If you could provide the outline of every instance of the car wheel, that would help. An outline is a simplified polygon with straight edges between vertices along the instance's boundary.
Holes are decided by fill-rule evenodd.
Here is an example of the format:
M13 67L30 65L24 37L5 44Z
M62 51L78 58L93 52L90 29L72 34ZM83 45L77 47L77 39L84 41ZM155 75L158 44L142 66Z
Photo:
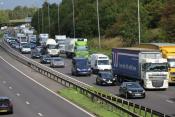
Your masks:
M129 94L125 93L125 98L128 99L128 95Z
M13 109L12 107L8 113L10 114L13 114Z
M96 84L99 85L99 83L96 79Z

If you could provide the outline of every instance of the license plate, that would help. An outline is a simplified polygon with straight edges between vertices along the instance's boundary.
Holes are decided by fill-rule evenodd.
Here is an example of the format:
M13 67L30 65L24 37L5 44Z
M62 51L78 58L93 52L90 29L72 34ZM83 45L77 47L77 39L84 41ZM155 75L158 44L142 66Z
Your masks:
M142 94L135 94L136 96L140 96Z
M113 83L110 81L108 81L108 83Z
M7 110L0 110L0 112L7 112Z

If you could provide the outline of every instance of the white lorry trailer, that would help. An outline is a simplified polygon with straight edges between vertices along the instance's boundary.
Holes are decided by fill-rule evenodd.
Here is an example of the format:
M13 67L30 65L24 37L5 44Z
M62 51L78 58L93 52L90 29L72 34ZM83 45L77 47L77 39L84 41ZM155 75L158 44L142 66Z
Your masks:
M167 89L168 87L168 68L167 59L162 58L162 55L160 51L150 49L138 48L113 48L112 51L112 66L113 74L118 77L117 78L119 82L123 82L125 80L132 81L136 81L140 82L143 86L144 88L149 89Z
M55 40L59 47L60 51L60 53L65 53L65 45L66 35L55 35Z

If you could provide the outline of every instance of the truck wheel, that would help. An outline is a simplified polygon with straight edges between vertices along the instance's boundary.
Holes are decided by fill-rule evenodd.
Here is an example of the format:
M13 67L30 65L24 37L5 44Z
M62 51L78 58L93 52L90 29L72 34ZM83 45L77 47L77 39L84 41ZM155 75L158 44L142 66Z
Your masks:
M117 79L117 81L121 84L123 81L122 77L120 76L118 76Z
M125 93L125 98L128 99L128 95L129 94Z

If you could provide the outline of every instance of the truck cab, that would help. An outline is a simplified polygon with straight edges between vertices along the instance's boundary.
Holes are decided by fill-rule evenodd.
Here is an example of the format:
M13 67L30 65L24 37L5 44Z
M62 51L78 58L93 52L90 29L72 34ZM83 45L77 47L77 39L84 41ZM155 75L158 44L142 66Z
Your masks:
M158 59L152 59L146 58L141 61L141 78L143 82L142 83L143 87L147 89L153 89L158 88L167 89L168 87L168 67L167 60L162 58Z
M58 46L55 40L53 39L48 39L46 42L45 50L47 54L49 54L51 56L59 56L60 52L60 49L59 51Z
M111 71L112 67L111 66L109 57L103 54L93 54L90 56L90 60L91 68L93 72L94 73L98 73L99 71L103 71L108 70L106 71Z

